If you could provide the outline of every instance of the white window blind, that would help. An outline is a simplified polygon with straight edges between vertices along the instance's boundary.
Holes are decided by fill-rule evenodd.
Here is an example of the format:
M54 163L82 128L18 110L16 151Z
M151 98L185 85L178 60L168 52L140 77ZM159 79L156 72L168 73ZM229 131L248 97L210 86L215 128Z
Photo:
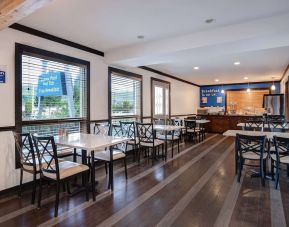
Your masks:
M69 133L78 132L87 132L89 123L88 102L88 69L90 63L58 54L54 55L49 52L34 48L32 52L26 51L21 52L21 60L16 63L21 65L21 79L19 76L21 92L21 105L19 105L18 113L21 109L21 114L17 115L20 123L21 132L36 133L39 135L57 135L60 128L65 128Z
M123 118L124 119L128 117L134 118L137 120L139 120L141 116L141 78L130 77L119 74L113 73L111 75L111 113L112 119L119 119Z
M38 57L27 55L22 55L22 121L44 120L61 119L69 119L74 118L85 119L87 116L87 91L86 68L83 66L74 65Z

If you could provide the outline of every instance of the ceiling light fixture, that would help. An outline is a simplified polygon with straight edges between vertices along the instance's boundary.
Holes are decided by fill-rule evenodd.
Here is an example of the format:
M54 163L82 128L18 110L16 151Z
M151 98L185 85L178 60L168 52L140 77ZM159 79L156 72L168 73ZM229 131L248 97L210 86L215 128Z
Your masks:
M244 77L244 80L248 80L248 77Z
M138 34L137 39L144 39L144 36L143 35L139 35Z
M240 65L240 63L241 62L238 61L234 62L234 65Z
M215 79L215 82L219 82L219 79Z
M194 69L197 70L200 68L197 66L195 66Z
M210 24L216 21L215 19L211 18L208 19L207 20L206 18L205 23Z
M276 90L276 87L274 83L274 77L272 77L273 83L271 87L271 90L274 91Z

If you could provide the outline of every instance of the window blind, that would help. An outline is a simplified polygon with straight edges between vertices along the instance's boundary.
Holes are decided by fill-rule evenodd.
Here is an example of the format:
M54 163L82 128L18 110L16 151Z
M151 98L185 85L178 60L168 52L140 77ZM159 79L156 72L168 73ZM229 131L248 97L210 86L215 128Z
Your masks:
M141 78L130 77L119 74L113 73L111 75L111 115L114 122L126 119L127 120L131 118L131 120L140 120L141 116Z
M87 70L86 66L63 61L59 59L53 59L47 56L36 55L29 53L22 53L22 82L22 131L25 132L37 133L41 135L58 135L58 128L65 128L70 132L87 131L86 127L88 116L88 110L87 106L88 95Z

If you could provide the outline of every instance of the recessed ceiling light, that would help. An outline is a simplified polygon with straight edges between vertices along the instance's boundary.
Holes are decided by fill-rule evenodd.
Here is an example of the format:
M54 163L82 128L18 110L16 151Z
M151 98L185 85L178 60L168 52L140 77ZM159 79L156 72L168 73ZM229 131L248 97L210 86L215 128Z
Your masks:
M205 20L205 23L209 24L215 22L216 20L212 18L209 18Z
M200 68L197 66L195 66L194 69L197 70Z
M240 65L240 63L241 62L238 61L234 62L234 65Z
M144 36L142 35L138 35L137 38L140 39L144 39Z
M215 79L215 82L219 82L219 79Z
M245 80L248 80L248 77L244 77Z

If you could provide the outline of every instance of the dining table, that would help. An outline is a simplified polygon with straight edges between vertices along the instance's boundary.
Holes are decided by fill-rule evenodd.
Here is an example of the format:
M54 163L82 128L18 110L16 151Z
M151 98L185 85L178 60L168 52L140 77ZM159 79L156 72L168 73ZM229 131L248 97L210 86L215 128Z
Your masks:
M109 188L112 192L114 187L113 176L113 146L123 143L129 142L130 138L115 136L110 136L98 135L83 133L74 133L63 136L59 136L55 137L55 142L57 146L63 146L76 149L80 149L82 152L82 164L88 165L87 161L87 157L90 156L91 158L91 180L92 186L93 200L95 200L95 167L94 156L95 152L99 152L104 150L104 149L108 148L110 153L109 172Z

